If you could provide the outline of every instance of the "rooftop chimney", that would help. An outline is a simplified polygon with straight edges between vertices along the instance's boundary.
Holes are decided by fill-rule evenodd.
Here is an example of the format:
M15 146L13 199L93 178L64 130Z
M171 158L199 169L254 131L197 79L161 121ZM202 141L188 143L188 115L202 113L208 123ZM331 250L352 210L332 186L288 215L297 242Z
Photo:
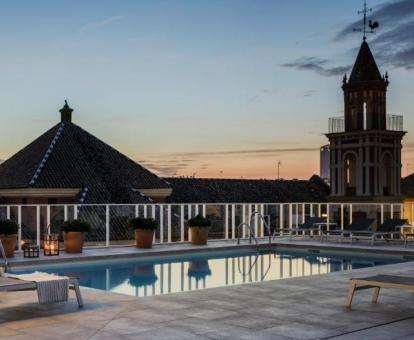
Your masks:
M72 115L73 109L69 107L69 106L66 99L63 107L60 111L61 115L61 122L72 122Z

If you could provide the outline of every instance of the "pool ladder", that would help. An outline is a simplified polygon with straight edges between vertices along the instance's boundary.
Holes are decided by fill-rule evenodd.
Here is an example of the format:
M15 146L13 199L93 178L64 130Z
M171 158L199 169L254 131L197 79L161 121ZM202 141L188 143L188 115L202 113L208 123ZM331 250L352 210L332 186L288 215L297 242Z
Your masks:
M250 245L252 243L252 239L254 240L256 245L257 251L259 250L259 244L256 233L255 232L253 228L254 221L253 221L256 215L260 220L261 220L268 233L269 246L269 250L271 249L272 241L272 235L271 230L269 224L261 213L257 211L254 211L250 214L249 219L249 223L245 222L240 223L237 228L237 244L240 245L240 240L242 236L241 229L245 227L248 231L249 237L249 241Z

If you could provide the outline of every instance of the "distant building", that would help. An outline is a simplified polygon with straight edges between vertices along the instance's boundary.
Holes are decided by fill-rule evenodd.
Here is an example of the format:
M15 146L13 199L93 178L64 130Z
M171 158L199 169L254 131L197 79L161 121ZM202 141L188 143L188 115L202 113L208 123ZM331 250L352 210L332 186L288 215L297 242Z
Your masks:
M315 175L309 180L262 180L183 178L160 178L137 163L95 137L72 122L72 110L66 103L61 110L61 121L0 165L0 201L4 204L88 204L107 203L132 204L157 202L180 203L267 203L302 202L324 202L329 194L329 187L320 177Z
M166 202L173 203L277 203L300 202L325 202L329 194L329 186L318 176L314 175L308 180L275 180L227 179L189 178L164 178L173 188L173 192Z
M330 119L328 138L330 145L330 171L331 193L330 199L334 201L353 201L402 202L401 181L401 159L402 139L404 135L401 116L387 115L386 102L387 89L389 84L388 75L382 76L364 36L355 64L348 80L345 74L342 86L345 104L344 117Z
M330 182L330 155L329 144L325 145L320 148L320 174L319 176L328 183Z

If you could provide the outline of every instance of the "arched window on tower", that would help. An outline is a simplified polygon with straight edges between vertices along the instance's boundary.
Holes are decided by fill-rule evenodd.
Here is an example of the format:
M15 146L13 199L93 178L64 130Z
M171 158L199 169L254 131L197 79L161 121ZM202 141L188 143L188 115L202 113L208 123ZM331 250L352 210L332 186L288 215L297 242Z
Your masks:
M348 153L350 154L347 154L344 160L345 170L344 174L345 194L348 196L355 196L356 194L356 179L357 181L356 172L356 155L352 153Z

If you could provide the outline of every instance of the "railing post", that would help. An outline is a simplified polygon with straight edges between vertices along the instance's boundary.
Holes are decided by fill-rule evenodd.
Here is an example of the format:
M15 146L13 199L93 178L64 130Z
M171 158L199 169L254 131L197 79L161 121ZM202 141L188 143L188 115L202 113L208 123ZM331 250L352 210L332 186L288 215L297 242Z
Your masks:
M49 228L51 222L50 220L51 218L50 209L50 205L47 205L46 210L46 223Z
M244 203L242 206L242 223L246 223L246 206ZM242 231L242 236L243 238L247 237L245 235L245 226L243 226ZM239 230L238 231L239 233Z
M64 205L64 221L67 221L68 219L68 206L66 205Z
M77 219L78 217L78 205L74 205L74 219Z
M202 207L202 211L203 217L206 217L206 204L203 204Z
M18 234L18 250L21 251L22 232L22 207L20 204L18 207L18 227L19 225Z
M191 219L192 217L192 205L190 204L188 204L188 219Z
M302 224L306 223L305 222L305 205L303 202L302 207Z
M344 204L341 204L340 210L341 208L341 228L343 231L344 227Z
M135 217L139 217L139 205L136 204L135 207Z
M168 243L171 243L172 241L172 235L171 237L172 230L171 213L171 206L170 203L167 207L167 239Z
M393 218L394 210L394 206L391 202L390 209L390 216L391 214L390 218L392 219Z
M184 242L185 240L185 234L184 217L184 206L182 203L180 206L180 222L181 226L180 230L181 242Z
M236 226L236 205L234 204L232 204L232 223L231 221L232 225L232 239L234 239L236 238L236 234L235 230Z
M292 210L293 206L292 203L289 203L288 208L289 206L289 210L288 214L289 212L288 221L288 225L289 229L292 229L293 225L292 227L292 220L293 208Z
M144 206L144 218L147 218L147 212L148 214L147 208L147 204L144 204L143 208Z
M318 207L318 217L321 217L321 205L319 202Z
M261 218L260 220L260 229L261 237L264 237L264 222ZM260 213L263 217L264 219L264 204L261 204L260 207Z
M226 203L225 206L225 212L224 216L225 222L225 239L228 239L229 237L229 209L228 209L229 207Z
M402 204L400 204L400 219L403 219L404 217L404 213L403 208L404 210L404 205Z
M353 205L351 202L350 207L350 224L354 223L353 222Z
M199 213L199 206L197 203L195 206L195 215L196 217Z
M38 204L36 207L36 243L39 247L40 245L40 234L41 230L40 221L40 207Z
M10 209L10 205L7 205L6 210L6 217L9 221L11 214Z
M255 237L258 237L259 236L258 232L259 233L258 219L258 215L256 213L254 216L254 221L255 227L254 229ZM256 203L254 206L254 211L257 212L258 212L258 206Z
M106 247L109 247L110 243L110 207L107 203L106 208L106 225L105 223L106 229Z
M164 241L164 212L163 205L159 205L160 213L160 243L163 243Z
M382 225L384 221L384 204L381 204L380 207L381 211L380 215L381 223Z
M279 204L280 210L280 216L279 225L280 229L283 229L284 227L284 206L281 202L281 204Z
M327 228L328 232L330 229L329 225L330 221L330 205L331 204L327 203Z

